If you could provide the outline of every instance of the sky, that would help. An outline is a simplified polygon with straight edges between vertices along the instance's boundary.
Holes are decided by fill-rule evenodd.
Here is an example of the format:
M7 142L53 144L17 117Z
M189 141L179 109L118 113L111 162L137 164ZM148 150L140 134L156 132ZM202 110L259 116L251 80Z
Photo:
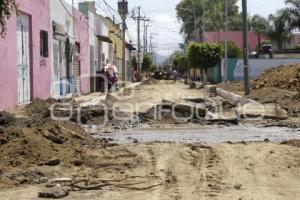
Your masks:
M179 22L177 21L175 7L181 0L128 0L129 6L130 11L135 10L139 6L141 6L141 14L152 20L149 25L148 36L152 33L153 39L153 43L155 47L155 52L159 54L167 56L171 54L174 50L178 49L178 43L182 42L182 36L179 32L181 26ZM251 15L255 14L259 14L267 17L269 14L274 13L279 9L285 7L284 0L248 0L248 11ZM128 27L128 38L136 43L137 33L137 25L135 21L128 17L127 21ZM108 9L103 0L96 0L98 8L103 15L111 16L118 15L109 9ZM117 0L106 0L107 3L116 9L117 9ZM76 5L80 0L74 0ZM72 0L65 0L71 4ZM241 7L241 0L239 0L238 6L239 4Z

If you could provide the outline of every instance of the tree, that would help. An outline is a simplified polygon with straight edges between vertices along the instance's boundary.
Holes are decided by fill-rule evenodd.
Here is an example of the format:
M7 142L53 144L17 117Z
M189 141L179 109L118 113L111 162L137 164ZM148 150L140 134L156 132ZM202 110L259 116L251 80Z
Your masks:
M6 33L7 30L6 27L7 20L11 17L13 13L15 13L17 9L17 5L16 0L0 0L0 36L4 37Z
M285 4L290 7L287 7L285 11L289 13L289 20L291 28L296 28L300 29L300 0L286 0Z
M137 71L137 61L135 56L134 56L131 61L131 64L135 71Z
M230 41L229 41L227 45L228 53L228 58L240 58L242 57L242 53L241 49L237 46L236 45L234 42ZM222 46L222 56L224 59L225 55L225 46L224 42L219 44Z
M146 72L150 71L150 70L152 63L150 56L147 54L145 54L143 58L142 69L144 71L148 71Z
M195 29L195 19L197 25L201 27L201 32L204 26L206 31L219 31L224 30L225 18L224 14L225 6L225 1L215 0L183 0L176 6L177 16L178 20L182 22L182 27L181 32L186 34L188 38L193 38L194 33ZM229 30L241 30L242 24L242 19L237 4L238 0L229 0ZM196 16L196 20L193 14L193 12ZM204 4L204 9L202 8Z
M188 52L188 58L191 65L195 68L200 68L202 73L202 79L206 84L206 78L204 78L203 77L203 70L204 72L206 77L207 71L207 69L215 66L221 61L222 55L222 46L219 44L199 43L192 42L189 47Z
M272 42L276 43L278 49L282 49L290 42L291 38L291 28L289 22L290 24L290 14L288 10L284 9L283 9L279 11L274 15L270 15L269 18L269 22L268 35L270 38Z
M178 57L178 72L182 74L186 73L188 69L188 65L189 61L188 62L188 58L189 57L185 56L182 55Z
M176 70L181 74L183 74L187 72L188 68L188 57L183 55L177 55L173 56L173 65Z
M255 32L258 36L258 49L260 52L261 44L261 36L262 34L266 34L268 32L269 24L268 20L262 16L258 15L254 15L251 19L250 23L250 27L251 31Z

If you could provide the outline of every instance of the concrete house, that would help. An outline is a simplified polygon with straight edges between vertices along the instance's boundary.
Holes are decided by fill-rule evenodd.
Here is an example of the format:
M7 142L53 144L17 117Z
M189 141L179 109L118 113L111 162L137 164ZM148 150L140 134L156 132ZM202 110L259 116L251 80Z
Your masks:
M106 18L109 24L109 38L111 39L112 43L109 50L110 52L112 63L113 64L117 67L120 75L122 74L122 57L123 59L122 50L123 45L122 40L122 31L120 28L120 24L118 24L113 20L107 17Z
M52 57L51 90L52 97L65 97L89 92L89 85L86 80L90 73L90 70L88 69L89 63L87 63L88 59L88 50L86 47L89 39L87 22L84 16L77 10L65 1L57 0L51 0L51 14L52 34L53 38L52 43Z
M36 98L45 99L50 98L51 80L50 73L51 75L51 56L50 43L51 39L50 10L50 1L48 0L31 1L25 0L19 0L19 9L18 16L15 15L10 18L7 23L7 33L5 38L0 38L0 110L12 108L29 102Z
M126 57L126 80L124 81L133 81L134 71L134 69L132 67L132 54L134 50L135 52L136 48L130 43L126 43L125 55Z
M79 3L79 9L85 16L88 21L87 22L89 29L88 31L89 35L89 41L88 45L89 47L89 51L88 55L89 55L90 75L90 87L92 92L96 92L96 76L98 61L99 63L98 56L98 49L99 51L98 43L98 39L96 36L96 28L97 12L95 2L89 1L85 1L87 2L83 2Z
M109 37L109 24L106 18L100 15L97 15L96 31L96 35L98 39L98 64L97 69L100 70L105 67L105 65L109 63L113 63L112 57L109 50L110 49L112 45L112 41Z

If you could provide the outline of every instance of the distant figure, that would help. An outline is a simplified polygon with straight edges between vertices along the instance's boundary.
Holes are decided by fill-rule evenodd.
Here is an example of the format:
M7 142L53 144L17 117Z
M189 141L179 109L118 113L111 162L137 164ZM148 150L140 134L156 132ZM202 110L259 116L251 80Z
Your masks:
M105 73L107 77L107 80L108 92L111 92L112 91L112 87L117 83L118 77L118 72L116 66L113 65L108 63L105 67Z
M175 83L177 79L178 78L178 74L176 70L173 70L173 79Z

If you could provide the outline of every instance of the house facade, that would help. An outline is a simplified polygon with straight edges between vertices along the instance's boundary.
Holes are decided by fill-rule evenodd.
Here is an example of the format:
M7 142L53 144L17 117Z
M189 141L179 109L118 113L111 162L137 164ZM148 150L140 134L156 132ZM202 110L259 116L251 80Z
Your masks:
M36 98L45 99L50 98L51 82L51 59L50 43L51 37L50 12L50 1L48 0L31 1L25 0L19 0L19 14L11 17L7 22L7 32L5 38L0 38L0 110L12 108L22 104L26 104Z
M5 110L29 103L34 99L63 98L90 93L96 91L96 78L99 71L108 63L115 64L121 75L122 51L122 40L120 27L112 20L99 15L96 10L95 2L84 2L79 4L79 10L74 8L64 0L41 0L37 1L19 0L19 8L18 15L13 15L7 22L7 33L5 37L0 39L0 110ZM130 60L130 51L127 47L126 56L126 69L129 68Z

